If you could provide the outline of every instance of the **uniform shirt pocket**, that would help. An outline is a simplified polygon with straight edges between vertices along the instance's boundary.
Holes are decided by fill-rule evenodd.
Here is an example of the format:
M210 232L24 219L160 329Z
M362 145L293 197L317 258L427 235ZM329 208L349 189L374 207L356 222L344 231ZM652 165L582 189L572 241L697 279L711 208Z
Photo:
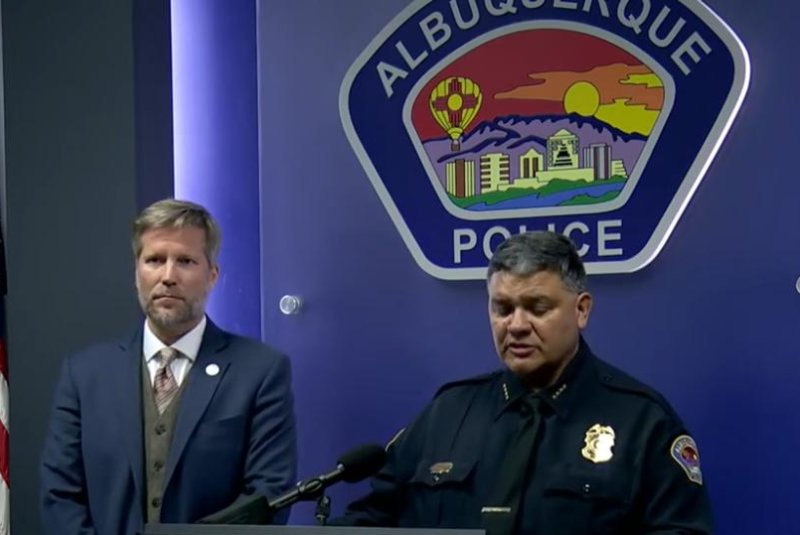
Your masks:
M469 519L476 516L474 510L478 509L473 490L473 474L477 461L476 455L457 455L444 459L423 459L418 465L409 483L412 487L410 492L411 502L410 510L414 525L427 526L433 525L444 528L470 526Z
M538 525L542 526L542 532L560 535L568 535L590 533L597 535L625 532L626 522L630 520L631 498L631 482L625 478L623 473L568 467L553 470L547 479L543 491L544 497Z
M628 489L630 485L622 479L614 479L608 474L599 474L575 471L573 472L561 472L553 474L549 477L545 489L545 495L567 495L583 499L608 501L620 503L629 503L630 499Z

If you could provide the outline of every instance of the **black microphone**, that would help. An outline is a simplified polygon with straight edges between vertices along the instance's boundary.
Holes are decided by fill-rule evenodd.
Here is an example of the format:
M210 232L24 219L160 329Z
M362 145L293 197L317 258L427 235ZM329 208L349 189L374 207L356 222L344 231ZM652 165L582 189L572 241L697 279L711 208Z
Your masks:
M368 444L351 449L340 457L334 470L302 481L296 486L284 494L273 499L268 502L269 509L274 512L302 500L313 500L320 496L325 488L341 480L351 483L359 481L372 475L382 468L386 461L386 453L383 447L373 444Z
M357 482L377 472L385 464L386 454L383 447L376 445L364 445L352 449L340 457L334 470L316 477L302 481L286 493L268 501L261 495L243 496L227 507L197 521L201 524L269 524L275 512L301 500L312 500L322 495L325 488L341 480L348 482Z

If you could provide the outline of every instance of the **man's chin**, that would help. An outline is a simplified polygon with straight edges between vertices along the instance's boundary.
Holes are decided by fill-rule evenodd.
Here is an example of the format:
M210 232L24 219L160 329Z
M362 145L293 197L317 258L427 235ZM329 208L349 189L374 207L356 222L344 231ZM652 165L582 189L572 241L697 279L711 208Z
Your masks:
M542 388L550 385L553 381L556 371L553 366L548 365L549 363L538 357L525 357L527 358L513 357L507 357L504 361L509 370L521 379L523 383L531 387L538 388Z
M508 368L516 375L523 377L530 375L536 375L541 370L542 366L541 362L524 361L520 363L520 359L516 359L511 361L506 361Z
M192 321L185 314L173 313L167 311L157 310L150 310L148 313L148 318L151 323L158 328L164 330L172 330L182 326Z

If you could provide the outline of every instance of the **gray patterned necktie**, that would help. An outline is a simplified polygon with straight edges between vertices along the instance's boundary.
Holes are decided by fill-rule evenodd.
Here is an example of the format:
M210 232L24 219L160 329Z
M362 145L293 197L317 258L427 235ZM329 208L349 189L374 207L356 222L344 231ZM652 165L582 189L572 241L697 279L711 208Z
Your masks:
M159 351L159 366L155 375L153 387L155 401L159 415L163 414L178 391L178 385L170 365L179 355L176 349L169 347L165 347Z

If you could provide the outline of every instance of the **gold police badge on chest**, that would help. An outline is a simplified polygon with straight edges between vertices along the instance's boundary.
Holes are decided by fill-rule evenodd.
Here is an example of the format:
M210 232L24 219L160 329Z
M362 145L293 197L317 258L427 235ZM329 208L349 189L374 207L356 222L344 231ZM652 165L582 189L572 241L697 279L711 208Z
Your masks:
M582 456L589 461L596 463L600 463L607 462L612 459L613 455L612 449L615 444L615 431L609 426L604 426L599 424L595 424L586 431L584 441L585 445L581 451Z

